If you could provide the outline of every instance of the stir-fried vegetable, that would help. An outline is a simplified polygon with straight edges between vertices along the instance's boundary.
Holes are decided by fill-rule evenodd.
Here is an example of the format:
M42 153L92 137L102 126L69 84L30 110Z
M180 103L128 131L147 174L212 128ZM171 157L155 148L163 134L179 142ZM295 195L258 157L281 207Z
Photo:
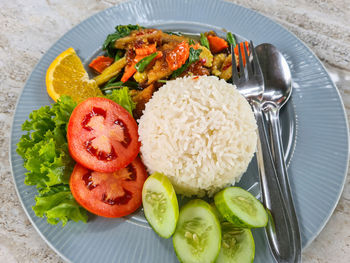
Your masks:
M109 57L103 56L99 56L93 60L89 65L89 67L95 70L96 72L101 73L108 67L113 63L114 59Z
M140 29L141 27L137 25L132 25L128 24L130 25L119 25L115 27L116 31L115 33L109 34L103 44L102 48L105 52L106 50L107 55L113 58L115 58L117 51L114 46L115 41L119 39L129 35L131 32L131 31Z
M234 37L231 32L228 32L227 35L227 40L231 46L232 44L233 46L234 48L236 46L236 42Z
M228 47L226 40L217 36L208 35L207 37L209 42L210 48L210 50L214 53L218 53Z
M200 35L200 41L201 45L207 48L208 49L210 49L209 42L206 36L202 33Z
M102 73L94 78L95 82L96 80L97 85L100 85L106 82L118 74L123 69L126 64L126 59L125 57L116 61L111 65L105 69Z
M160 52L155 52L150 55L142 59L137 63L136 63L135 67L137 71L142 73L146 68L152 61L152 60L158 56L160 56L163 54Z
M201 33L199 38L178 32L164 32L158 29L148 28L144 28L137 25L118 25L114 33L108 35L103 45L103 49L114 63L103 70L101 74L95 77L96 82L102 91L106 94L122 87L129 87L132 91L133 98L139 98L136 104L137 112L136 116L140 117L144 108L144 104L149 100L153 92L169 79L187 76L214 75L225 80L229 80L232 75L232 64L229 44L234 46L235 59L238 61L238 45L236 43L235 37L230 31L226 35L226 39L220 37L213 31ZM102 58L98 58L90 64L95 64ZM143 89L147 89L144 95L140 95ZM243 53L243 62L245 65L245 57ZM153 84L152 89L148 88ZM242 42L239 46L243 47Z
M180 68L174 71L172 75L172 78L175 78L182 74L191 64L199 60L199 56L202 50L200 49L194 49L192 46L189 50L189 58L187 62Z

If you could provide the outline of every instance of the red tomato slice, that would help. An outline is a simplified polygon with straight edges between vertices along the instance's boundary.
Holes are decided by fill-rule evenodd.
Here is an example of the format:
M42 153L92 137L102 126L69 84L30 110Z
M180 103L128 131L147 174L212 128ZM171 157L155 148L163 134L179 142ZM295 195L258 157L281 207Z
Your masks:
M104 98L89 98L78 105L73 111L68 124L67 135L69 150L72 158L82 165L92 170L102 172L113 172L125 167L136 157L139 152L140 146L138 139L138 127L136 122L130 114L122 107L111 100Z
M145 168L139 157L137 157L126 167L112 173L101 173L90 170L77 163L70 178L70 188L74 197L79 204L89 211L97 215L105 217L120 217L128 215L134 212L141 206L142 200L142 187L147 177L147 173Z

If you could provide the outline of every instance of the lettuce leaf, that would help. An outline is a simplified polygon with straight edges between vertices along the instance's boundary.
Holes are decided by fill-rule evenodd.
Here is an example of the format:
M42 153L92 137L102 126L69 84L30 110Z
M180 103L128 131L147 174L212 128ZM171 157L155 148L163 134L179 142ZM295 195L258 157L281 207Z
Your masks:
M129 91L128 87L122 87L124 88L114 89L111 94L106 94L105 97L112 100L123 107L124 108L132 115L132 111L135 109L136 105L134 101L132 100L130 94L129 96Z
M36 185L39 193L36 197L36 204L33 208L36 215L42 217L46 216L47 220L50 224L56 224L61 221L64 226L68 220L78 221L81 220L87 222L87 212L75 202L69 188L69 179L75 163L69 154L66 136L67 125L71 114L76 104L71 98L63 96L60 100L51 107L45 106L30 113L29 119L24 122L21 129L28 132L20 138L17 148L17 153L24 158L24 166L28 171L25 175L25 185Z
M28 171L25 175L25 184L36 186L39 194L35 197L36 204L32 208L36 215L40 217L46 217L48 223L55 224L62 222L63 227L70 220L87 222L87 211L83 208L74 200L69 187L69 179L75 164L74 160L69 155L68 145L66 136L67 132L67 127L71 113L77 105L70 97L62 96L59 101L51 106L45 106L30 113L29 119L24 122L22 126L22 130L27 132L20 139L17 145L17 152L24 160L24 166ZM132 114L135 104L130 97L128 87L115 90L106 97L118 103Z
M39 190L39 195L35 197L36 204L33 208L36 215L40 217L47 216L47 221L51 224L57 224L60 220L63 226L69 221L67 220L72 220L76 222L80 221L87 222L87 214L85 210L77 203L71 193L68 185L57 185L52 187Z

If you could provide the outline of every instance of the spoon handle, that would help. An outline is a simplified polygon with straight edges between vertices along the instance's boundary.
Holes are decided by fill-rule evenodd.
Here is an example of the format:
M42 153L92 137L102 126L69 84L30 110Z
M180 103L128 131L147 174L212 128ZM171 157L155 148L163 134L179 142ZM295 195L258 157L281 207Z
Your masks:
M291 191L289 182L287 170L285 162L283 146L281 137L281 133L279 117L279 109L271 107L266 110L266 116L270 134L271 150L273 156L275 161L275 166L279 183L286 203L287 212L289 216L292 230L293 232L293 243L290 245L293 245L295 256L294 262L301 262L301 240L299 226L298 221L295 210Z
M262 201L267 210L269 217L269 221L266 227L266 233L268 238L268 242L272 253L277 261L278 262L286 262L290 263L294 262L294 254L291 248L293 234L292 233L290 218L287 213L284 197L280 188L270 148L265 128L263 115L261 109L261 105L253 102L252 105L253 111L255 115L258 127L258 131L257 160L262 193Z

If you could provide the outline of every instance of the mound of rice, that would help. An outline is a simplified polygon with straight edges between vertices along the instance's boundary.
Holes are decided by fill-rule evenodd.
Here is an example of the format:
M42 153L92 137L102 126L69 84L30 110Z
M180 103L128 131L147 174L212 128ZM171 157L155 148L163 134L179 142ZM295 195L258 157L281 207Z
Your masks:
M196 79L191 77L169 81L157 91L146 105L143 116L139 119L139 133L141 144L141 152L143 160L150 173L157 172L164 173L172 182L176 192L188 196L195 195L202 196L206 194L211 195L223 188L238 181L247 168L255 152L257 140L256 123L253 113L246 99L238 92L234 86L213 76L203 76Z

